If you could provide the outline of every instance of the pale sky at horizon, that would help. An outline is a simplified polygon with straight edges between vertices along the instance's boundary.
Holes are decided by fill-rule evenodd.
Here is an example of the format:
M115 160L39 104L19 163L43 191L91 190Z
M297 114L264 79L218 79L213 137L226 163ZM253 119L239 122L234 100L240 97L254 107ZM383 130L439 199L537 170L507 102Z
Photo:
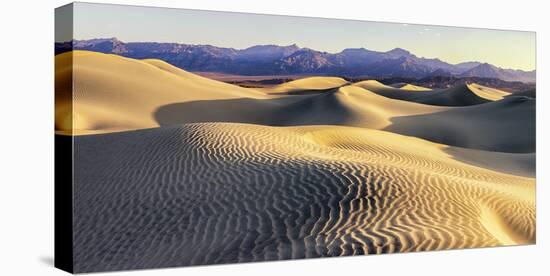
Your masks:
M363 48L379 51L387 51L397 47L405 49L420 57L437 58L453 64L468 61L487 62L500 67L527 70L534 70L536 66L535 32L531 32L449 27L439 26L348 20L222 12L102 4L80 3L76 2L74 8L74 39L83 39L115 37L125 42L172 42L190 44L208 44L220 47L227 47L242 49L252 46L265 44L288 45L295 44L299 46L327 52L336 53L346 48Z

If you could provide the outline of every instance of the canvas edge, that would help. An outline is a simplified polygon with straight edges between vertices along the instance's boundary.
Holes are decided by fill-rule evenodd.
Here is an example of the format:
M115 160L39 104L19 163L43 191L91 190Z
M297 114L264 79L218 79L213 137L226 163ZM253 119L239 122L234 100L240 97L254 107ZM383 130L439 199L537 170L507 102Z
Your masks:
M74 273L74 257L73 217L73 135L61 135L55 134L54 143L54 167L54 198L54 267L70 273ZM55 41L72 41L73 37L73 2L55 9ZM54 110L55 116L59 116L57 110L59 108L58 103L60 96L58 92L63 84L56 73L54 89L55 105ZM69 84L72 88L72 68L70 75L71 83ZM72 114L72 100L69 106ZM72 126L72 115L69 122ZM58 67L56 63L56 71Z

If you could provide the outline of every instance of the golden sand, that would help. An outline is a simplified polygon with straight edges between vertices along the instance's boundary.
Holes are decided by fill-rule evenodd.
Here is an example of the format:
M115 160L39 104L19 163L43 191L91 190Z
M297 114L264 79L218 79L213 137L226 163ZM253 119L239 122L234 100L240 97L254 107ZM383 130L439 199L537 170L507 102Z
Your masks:
M190 263L214 263L225 248L211 249L231 243L223 237L230 236L253 247L232 256L243 261L373 253L400 252L535 243L534 140L522 139L509 133L531 119L528 114L534 113L534 101L505 99L506 92L473 84L437 91L406 86L395 88L373 81L348 84L344 79L329 77L312 77L264 89L244 88L200 77L158 60L138 60L84 51L56 55L60 65L56 73L57 81L68 81L69 55L73 54L74 98L70 97L72 87L65 87L55 92L62 96L56 104L56 128L58 132L77 135L78 151L97 151L97 160L82 173L92 179L108 179L96 185L112 185L124 195L146 191L158 196L184 218L195 219L193 228L180 237L181 250L193 252ZM185 197L196 192L205 201L197 202L191 197L187 202L195 207L177 209L178 195ZM434 135L434 127L446 133L459 133L447 144L438 143L450 137ZM201 178L187 183L190 171L201 174ZM498 140L498 152L486 150L492 145L491 139ZM288 92L317 90L306 95L288 95ZM424 99L407 101L407 96L424 94ZM198 210L212 216L198 216L185 210ZM118 227L134 227L131 221L123 220ZM140 187L132 187L145 178L152 182ZM531 159L534 165L517 168ZM103 164L100 171L94 172L96 164ZM499 165L495 163L499 158L508 160ZM206 181L203 186L192 186L200 181ZM101 191L99 187L88 192L93 193ZM472 106L451 107L465 103ZM500 120L508 117L507 125ZM485 129L489 134L479 135Z
M125 239L116 239L122 235L116 229L151 227L142 218L147 217L150 204L160 205L158 211L166 214L156 218L162 232L136 234L136 240L167 239L173 247L169 251L154 246L142 252L138 256L181 256L178 264L202 264L228 261L237 262L312 257L409 252L535 243L535 180L470 165L457 160L444 150L448 147L420 139L377 130L339 126L275 127L233 123L197 123L135 131L76 137L77 152L94 152L93 158L83 157L78 180L92 178L81 195L92 202L108 190L111 203L94 207L96 215L83 218L80 227L96 227L100 214L117 215L116 226L102 225L110 239L103 241L82 238L76 242L84 248L99 250L105 246L124 246ZM109 255L114 259L123 259L126 255L135 256L135 251L118 250ZM135 200L127 201L128 193L136 196Z

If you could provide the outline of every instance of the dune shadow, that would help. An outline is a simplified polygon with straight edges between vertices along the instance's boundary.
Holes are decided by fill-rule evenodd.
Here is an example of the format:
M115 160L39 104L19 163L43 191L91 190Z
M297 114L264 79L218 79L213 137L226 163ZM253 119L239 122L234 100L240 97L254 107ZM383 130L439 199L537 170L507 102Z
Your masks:
M344 86L345 86L349 85L347 84L332 88L322 89L312 89L298 90L286 92L279 92L267 93L270 95L287 95L291 96L302 95L316 95L326 93L336 92L339 89Z
M531 98L536 99L536 89L529 89L531 90L527 90L513 93L506 96L505 97L523 96Z
M290 106L317 94L309 94L267 99L260 99L244 98L216 100L200 100L170 104L159 107L154 113L155 119L159 125L166 126L189 123L220 122L243 123L276 126L284 125L284 119L288 115L283 111Z
M535 113L536 103L533 98L521 97L509 97L498 101L477 105L450 109L434 113L390 118L391 124L382 130L412 136L447 145L481 150L514 153L528 153L535 152L536 143L535 142L536 130Z
M444 147L443 151L451 156L455 160L471 165L503 173L526 177L535 178L536 174L536 153L509 153L488 151L474 150L465 148L453 147Z
M261 123L266 119L263 110L271 110L274 104L260 100L245 98L240 99L218 100L203 100L186 102L170 104L159 107L154 114L155 119L161 126L165 126L188 123L215 122L236 122L241 123L254 122ZM254 113L251 107L257 107L259 107Z
M339 106L333 101L324 101L323 98L329 99L338 89L329 89L319 93L311 93L287 95L282 97L267 99L260 99L244 98L216 100L201 100L169 104L159 107L154 113L154 118L160 126L166 126L190 123L221 122L255 124L273 126L288 126L332 124L343 124L337 122L345 120L341 117L346 117L349 112ZM337 109L338 116L328 118L321 116L316 116L317 113L326 111L331 109Z

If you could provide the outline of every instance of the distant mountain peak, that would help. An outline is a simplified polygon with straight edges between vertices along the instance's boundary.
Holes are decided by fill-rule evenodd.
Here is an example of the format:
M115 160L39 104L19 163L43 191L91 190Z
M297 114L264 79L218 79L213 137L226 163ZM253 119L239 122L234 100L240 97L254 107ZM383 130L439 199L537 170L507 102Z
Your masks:
M489 72L490 71L497 71L501 69L495 66L485 62L486 63L481 63L481 64L471 69L470 70L470 71L474 70L479 71L484 70Z
M432 72L431 72L429 76L438 77L450 77L453 75L448 71L444 69L440 68Z
M345 53L343 52L366 52L370 51L364 48L365 47L362 47L358 48L346 48L341 51L341 52Z
M313 74L336 75L354 77L359 76L382 77L405 77L420 78L434 76L491 78L510 81L535 82L536 71L525 71L499 68L488 63L473 61L456 64L451 64L436 58L430 58L418 57L409 51L402 48L395 48L385 52L369 50L363 47L355 48L347 48L338 53L330 53L292 44L285 46L271 44L251 46L245 49L238 49L205 45L198 45L177 43L133 42L125 43L116 38L117 37L59 42L55 44L57 54L73 50L86 50L98 52L116 54L137 59L154 58L163 60L185 70L194 71L217 72L246 75L284 75L297 73L304 74Z
M262 45L256 45L249 47L243 50L254 49L271 48L294 48L298 49L301 47L299 47L295 44L293 44L285 46L281 46L274 44L266 44Z
M411 56L412 54L407 50L400 48L395 48L391 50L386 52L388 54L399 56Z
M119 43L123 43L115 37L110 37L112 38L98 38L86 40L75 40L75 42L77 42L89 44L94 44L108 42Z
M480 63L482 64L478 65L478 67L483 68L497 68L497 67L486 62L483 62L485 63Z

